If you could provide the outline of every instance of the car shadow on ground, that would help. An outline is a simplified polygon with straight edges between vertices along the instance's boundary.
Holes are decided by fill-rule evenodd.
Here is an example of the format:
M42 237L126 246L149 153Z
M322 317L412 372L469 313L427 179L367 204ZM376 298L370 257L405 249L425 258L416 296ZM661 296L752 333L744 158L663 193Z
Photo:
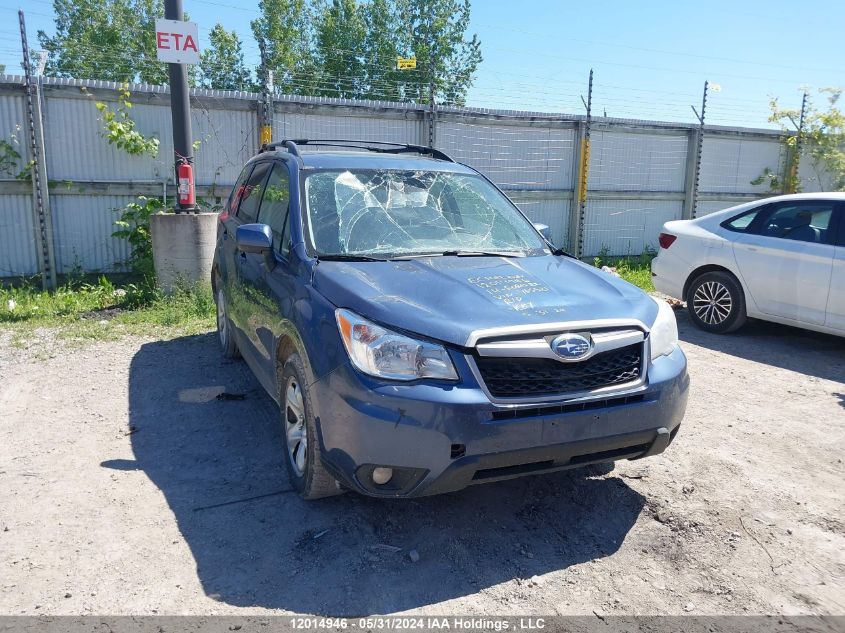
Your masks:
M845 337L839 337L774 323L752 319L737 331L726 335L710 334L693 325L686 309L675 310L678 323L681 344L688 343L748 360L838 382L845 382Z
M353 615L394 612L466 596L514 578L528 578L606 556L618 550L643 509L646 500L617 477L595 477L583 469L475 487L448 495L412 500L376 500L352 494L316 502L304 502L291 492L283 461L282 439L274 403L262 390L243 362L221 359L215 336L209 334L144 344L131 362L128 392L134 459L104 462L103 467L142 470L163 493L195 558L198 576L207 595L229 605L275 608L324 615ZM216 398L223 392L244 395L244 400ZM412 548L420 555L416 563L408 555Z

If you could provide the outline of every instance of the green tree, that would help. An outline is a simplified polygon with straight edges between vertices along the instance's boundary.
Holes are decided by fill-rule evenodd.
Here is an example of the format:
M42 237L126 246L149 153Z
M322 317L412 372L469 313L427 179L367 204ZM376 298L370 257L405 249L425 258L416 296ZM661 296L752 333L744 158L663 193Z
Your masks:
M316 55L320 68L321 79L317 89L319 95L343 98L353 98L361 96L366 78L367 61L366 54L366 24L361 6L354 0L333 0L318 12L316 26Z
M154 20L163 14L163 0L54 0L55 33L52 37L40 30L38 36L41 47L48 51L49 55L44 75L67 77L100 79L120 82L135 81L156 84L166 83L167 77L166 65L156 61Z
M365 30L364 48L365 70L365 79L361 85L360 98L378 100L399 101L403 99L402 84L404 71L398 71L396 67L401 35L401 25L396 4L393 0L372 0L360 7Z
M312 6L303 0L259 0L260 17L250 23L257 44L265 50L266 69L273 72L273 82L278 89L289 94L314 95L319 82L318 75L319 68L314 55L314 45L315 33ZM262 82L265 78L259 69L258 76Z
M479 39L473 34L469 40L465 39L469 24L471 7L469 0L395 0L397 4L397 16L401 26L398 32L405 35L400 46L400 52L407 56L416 55L418 70L408 74L403 84L403 92L406 98L421 103L429 103L429 85L433 83L436 100L440 103L463 105L475 72L482 59Z
M801 134L801 153L800 160L808 162L819 187L824 190L845 191L845 116L838 106L842 92L841 88L823 88L818 91L827 101L825 110L819 110L808 96L805 112L803 132ZM770 101L771 113L769 120L780 125L784 131L791 132L786 142L793 155L799 139L795 133L795 122L799 120L800 110L781 108L777 97ZM801 191L801 186L797 170L791 169L783 188L787 191ZM780 183L768 169L762 176L753 182L758 184L768 178L773 188L777 189Z
M478 37L466 37L470 16L470 0L260 0L261 17L251 23L257 42L265 47L268 68L273 71L276 85L283 91L297 94L408 101L428 103L432 84L438 103L463 105L477 67L482 59ZM400 71L396 68L398 56L417 58L417 70Z
M244 63L244 56L242 50L242 42L235 31L228 31L218 22L209 33L209 45L201 54L201 62L199 68L199 84L206 88L225 90L249 90L253 86L250 73Z

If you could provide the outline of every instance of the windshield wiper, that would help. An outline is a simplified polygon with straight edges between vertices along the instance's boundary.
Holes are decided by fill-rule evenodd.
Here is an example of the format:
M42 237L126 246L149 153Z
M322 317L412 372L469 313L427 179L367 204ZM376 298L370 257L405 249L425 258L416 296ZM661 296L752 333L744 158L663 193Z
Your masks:
M460 257L480 257L484 256L507 257L523 257L525 253L517 252L481 251L448 250L446 251L427 253L418 253L399 255L391 258L391 261L401 261L433 257L455 256Z
M524 252L502 251L482 251L460 250L448 250L441 253L441 255L446 256L469 257L495 256L498 257L512 257L516 258L525 256Z
M379 258L365 255L351 254L327 254L325 255L317 255L318 261L340 261L363 262L384 262L390 260L383 258Z
M427 253L419 253L400 255L391 258L392 261L399 261L432 257L456 256L459 257L480 257L484 256L507 257L517 258L526 256L521 252L493 251L446 250L446 251Z
M575 255L561 248L555 247L551 247L551 254L555 256L562 256L569 257L575 259L579 259Z

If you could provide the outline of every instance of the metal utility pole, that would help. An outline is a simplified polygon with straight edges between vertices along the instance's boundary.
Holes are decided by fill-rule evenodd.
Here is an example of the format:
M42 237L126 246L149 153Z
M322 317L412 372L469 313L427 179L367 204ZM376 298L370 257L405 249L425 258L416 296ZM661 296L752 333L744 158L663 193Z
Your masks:
M30 140L31 174L33 188L34 220L36 243L40 256L40 267L42 275L42 288L47 289L56 289L56 273L53 247L52 224L49 206L49 197L46 166L43 150L44 142L40 95L31 73L31 63L26 33L25 20L23 10L18 10L25 80L27 119Z
M709 82L705 80L703 91L701 110L700 115L693 105L691 107L699 121L699 129L695 159L694 184L691 193L692 218L697 217L697 199L700 179L701 161L704 134L706 105L708 94Z
M193 148L189 91L187 69L186 64L168 63L169 77L176 181L180 188L177 203L176 212L196 212L196 206L192 196L183 195L182 189L185 171L190 174L189 185L193 195ZM184 20L182 0L164 0L165 19L180 21Z

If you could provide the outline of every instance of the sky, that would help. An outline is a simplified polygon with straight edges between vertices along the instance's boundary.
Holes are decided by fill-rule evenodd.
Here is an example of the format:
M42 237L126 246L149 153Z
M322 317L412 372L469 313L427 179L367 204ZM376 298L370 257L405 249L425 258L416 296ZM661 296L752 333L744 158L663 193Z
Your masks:
M778 0L632 1L573 2L546 0L473 0L469 34L478 34L484 59L468 96L468 105L501 109L583 114L590 68L594 71L593 113L612 117L685 122L695 122L692 104L700 111L703 84L705 79L721 88L708 96L706 118L708 124L768 127L769 99L777 96L784 107L800 107L802 90L845 86L845 45L842 38L845 4L839 0L790 2ZM17 8L24 8L31 48L37 48L37 29L53 33L52 0L0 0L0 64L6 64L7 72L20 72L20 51ZM199 25L202 47L215 21L241 34L247 63L257 64L259 54L248 23L258 15L256 2L229 0L183 0L185 9ZM814 100L822 106L824 97L818 94Z

